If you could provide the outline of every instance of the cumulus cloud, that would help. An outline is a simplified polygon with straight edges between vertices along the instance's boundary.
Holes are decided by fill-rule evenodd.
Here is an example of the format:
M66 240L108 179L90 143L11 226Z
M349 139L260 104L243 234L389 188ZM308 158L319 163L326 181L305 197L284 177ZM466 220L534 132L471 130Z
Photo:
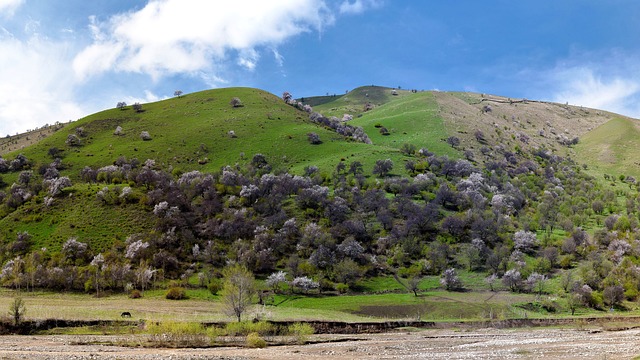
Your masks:
M52 124L58 121L63 122L79 118L83 113L81 107L73 101L73 73L70 66L69 49L68 44L51 42L35 37L22 41L5 34L0 39L0 74L0 129L0 135L10 134L41 126L47 123Z
M249 70L255 69L261 49L274 47L299 34L312 31L322 31L323 27L334 23L334 18L323 0L273 0L267 1L237 0L232 3L206 0L153 0L140 10L114 16L104 23L97 23L93 17L90 26L94 39L93 43L78 54L74 60L73 65L76 74L81 80L107 71L119 71L149 74L156 79L166 75L182 73L216 72L216 64L228 61L229 57L235 57L237 64Z
M339 12L342 14L359 14L363 12L372 8L379 8L382 4L382 0L356 0L353 2L346 0L340 5Z
M625 105L627 99L637 94L640 88L640 84L635 80L617 77L605 79L600 76L595 74L593 70L588 68L577 68L573 69L568 69L559 74L558 77L563 80L564 85L562 90L555 95L555 100L560 102L565 101L572 104L583 105L595 108L606 109L624 109Z
M14 11L25 1L23 0L0 0L0 16L9 16L13 15Z
M141 98L142 97L136 97L128 96L124 99L127 104L144 103L156 102L157 101L168 99L168 97L161 97L155 94L151 91L149 90L145 90L144 93L145 96Z

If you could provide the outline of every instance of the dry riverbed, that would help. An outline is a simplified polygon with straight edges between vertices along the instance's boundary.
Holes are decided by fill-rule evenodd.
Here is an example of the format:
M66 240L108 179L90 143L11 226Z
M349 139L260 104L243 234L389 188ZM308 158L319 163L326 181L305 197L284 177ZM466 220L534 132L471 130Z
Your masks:
M0 359L198 359L269 359L278 360L301 359L517 359L633 359L640 354L640 328L617 331L604 331L598 328L584 329L526 328L522 329L425 330L421 331L358 335L314 335L310 339L314 344L300 345L274 346L261 349L230 347L199 349L179 349L128 347L112 345L123 342L135 343L137 335L126 336L74 335L0 336Z

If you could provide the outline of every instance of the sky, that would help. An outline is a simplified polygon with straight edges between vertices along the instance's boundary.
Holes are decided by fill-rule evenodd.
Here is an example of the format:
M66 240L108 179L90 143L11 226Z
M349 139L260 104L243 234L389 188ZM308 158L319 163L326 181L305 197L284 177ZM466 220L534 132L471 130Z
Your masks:
M119 101L144 103L172 97L176 89L188 93L213 88L243 86L260 88L278 95L287 90L297 97L342 93L362 85L377 85L421 90L470 91L519 98L553 101L602 109L640 118L640 0L455 0L224 0L0 0L0 136L17 133L56 122L66 122L115 106Z

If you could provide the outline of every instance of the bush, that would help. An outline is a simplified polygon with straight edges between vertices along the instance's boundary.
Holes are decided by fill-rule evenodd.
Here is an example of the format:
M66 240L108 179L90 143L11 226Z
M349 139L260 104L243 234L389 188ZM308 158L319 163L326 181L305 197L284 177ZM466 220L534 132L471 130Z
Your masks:
M310 325L306 323L294 323L288 327L288 331L290 335L294 336L297 344L305 344L308 339L308 336L315 332L314 328Z
M238 97L234 97L230 102L230 105L234 107L235 108L244 106L241 101Z
M318 134L311 132L313 133L308 133L307 135L309 143L314 145L321 144L322 142Z
M177 300L187 299L186 291L184 288L180 287L171 287L165 295L166 299Z
M208 285L208 289L211 293L213 295L217 295L219 291L223 289L223 283L221 279L217 278L212 278L209 283Z
M346 284L343 283L339 283L335 285L335 288L340 294L344 294L348 292L349 288L350 287Z
M136 289L135 289L131 291L129 295L129 298L134 299L142 298L142 295L140 291Z
M267 346L267 344L265 340L257 333L256 332L252 332L247 335L246 342L247 347L254 348L263 348Z
M152 323L147 326L147 330L151 336L149 340L155 343L163 345L185 347L199 347L207 345L209 342L209 337L206 330L202 324L198 323L172 322L166 322L164 323Z
M152 138L148 131L142 131L140 135L140 138L144 141L148 141L152 140Z

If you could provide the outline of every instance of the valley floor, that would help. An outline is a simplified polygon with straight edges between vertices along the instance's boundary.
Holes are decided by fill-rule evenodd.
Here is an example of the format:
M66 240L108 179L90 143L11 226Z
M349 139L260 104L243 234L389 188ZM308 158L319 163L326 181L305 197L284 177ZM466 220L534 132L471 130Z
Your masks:
M435 330L359 335L314 335L311 340L318 343L306 345L277 346L260 349L250 349L230 347L207 349L157 349L122 347L109 345L94 345L117 343L125 338L130 341L136 336L64 335L28 336L0 336L0 358L5 359L179 359L275 359L279 360L302 359L522 359L632 359L640 354L640 329L629 329L617 331L606 331L599 327L584 328L560 329L556 328L520 329Z

